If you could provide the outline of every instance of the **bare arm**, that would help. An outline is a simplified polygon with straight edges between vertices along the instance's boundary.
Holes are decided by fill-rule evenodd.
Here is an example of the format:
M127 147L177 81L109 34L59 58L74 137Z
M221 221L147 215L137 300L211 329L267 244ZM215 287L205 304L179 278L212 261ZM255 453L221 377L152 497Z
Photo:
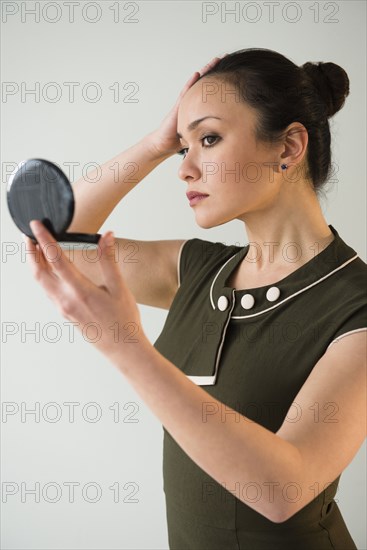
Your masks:
M344 338L336 345L330 347L317 363L295 399L305 413L298 423L289 423L286 419L278 432L274 433L223 404L191 381L176 366L154 349L148 350L129 363L123 357L114 361L116 365L171 435L194 462L217 481L236 493L237 498L273 522L280 523L288 519L305 506L346 468L363 442L366 431L365 409L366 405L366 332L360 332ZM336 423L314 422L313 415L307 414L308 408L316 401L320 403L320 410L326 403L337 402L339 409L339 417ZM243 490L248 482L255 484L261 489L261 498L255 500ZM284 491L289 485L298 487L300 497L294 501L284 497ZM227 411L223 422L222 407ZM318 490L310 490L316 483Z
M155 134L151 133L134 145L102 165L100 180L95 183L91 183L83 178L79 179L73 186L75 201L75 214L67 232L96 233L120 201L147 175L161 162L172 155L174 151L160 153L155 144ZM177 289L177 270L178 254L182 241L177 240L145 241L117 238L116 243L116 251L115 258L128 285L138 303L160 308L169 309ZM93 251L74 250L70 258L80 271L96 284L102 285L102 276L98 259ZM88 179L93 180L97 174L96 170L88 174Z
M128 149L124 151L102 165L100 179L93 184L82 177L73 184L73 189L75 200L75 210L72 222L68 229L69 232L96 233L119 202L141 181L157 166L164 160L173 154L172 152L160 153L155 146L154 137L154 131ZM97 175L97 169L88 173L88 179L93 180Z
M180 102L186 92L200 76L200 72L195 72L182 89L174 105L157 129L147 135L134 145L102 165L99 181L91 183L83 177L74 183L75 209L74 216L67 232L96 233L120 201L161 162L178 152L181 147L177 132L177 115ZM138 303L160 308L169 309L178 287L178 264L180 251L184 240L167 240L153 241L116 238L116 258L126 282ZM101 273L98 263L93 260L94 256L76 249L71 258L81 272L96 284L101 285ZM220 58L215 58L200 71L202 72L211 67ZM96 169L88 174L88 179L93 181L98 174Z
M122 238L115 238L115 260L127 285L132 293L137 303L169 310L179 285L178 276L180 251L185 239L148 241ZM70 258L81 273L98 286L104 285L103 274L99 264L98 256L95 250L88 251L74 250Z
M98 231L118 203L160 163L180 150L180 141L177 135L177 113L182 98L188 90L206 70L210 69L220 58L216 57L199 72L195 72L186 83L182 89L174 105L163 120L157 129L153 131L143 138L139 142L102 165L101 170L101 176L97 183L90 183L82 177L73 184L73 190L75 198L75 210L72 222L68 229L68 232L94 233ZM97 174L96 169L88 174L88 179L93 181Z

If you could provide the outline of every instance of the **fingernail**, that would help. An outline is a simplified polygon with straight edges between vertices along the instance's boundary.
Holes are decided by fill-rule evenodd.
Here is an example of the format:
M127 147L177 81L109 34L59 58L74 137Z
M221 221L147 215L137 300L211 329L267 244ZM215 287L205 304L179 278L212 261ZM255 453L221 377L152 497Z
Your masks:
M105 241L107 245L112 245L114 242L114 234L115 233L111 232L107 234L105 238Z
M39 221L37 220L31 220L29 223L30 226L32 230L37 230L39 227Z

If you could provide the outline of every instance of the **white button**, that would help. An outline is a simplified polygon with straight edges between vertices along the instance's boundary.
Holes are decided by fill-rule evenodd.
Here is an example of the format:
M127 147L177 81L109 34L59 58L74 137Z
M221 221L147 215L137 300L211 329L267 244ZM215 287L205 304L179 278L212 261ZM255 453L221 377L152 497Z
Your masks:
M254 305L255 301L254 297L250 294L245 294L241 299L241 306L245 309L251 309Z
M224 311L227 309L229 302L226 296L222 295L223 296L220 296L217 303L218 305L219 310Z
M266 296L267 300L272 302L278 299L280 295L280 291L278 287L274 286L270 288L269 288L266 294Z

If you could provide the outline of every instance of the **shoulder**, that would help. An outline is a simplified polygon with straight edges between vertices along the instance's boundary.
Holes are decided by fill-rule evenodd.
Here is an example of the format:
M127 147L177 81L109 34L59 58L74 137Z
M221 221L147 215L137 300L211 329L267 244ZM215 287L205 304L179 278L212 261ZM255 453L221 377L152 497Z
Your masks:
M335 274L326 296L320 297L320 307L324 309L323 317L335 328L329 347L345 336L367 331L367 294L366 290L367 276L367 265L359 256Z
M348 262L342 269L337 271L332 279L332 285L331 292L332 296L338 297L338 304L344 304L367 305L367 295L366 291L367 275L367 264L358 256Z
M322 299L330 301L331 308L343 307L348 304L353 304L353 307L367 303L366 287L367 277L367 265L353 247L344 240L342 238L334 227L335 238L329 246L316 257L315 265L316 271L320 270L321 280L326 279L325 284L320 286L325 295Z
M340 287L344 286L354 290L361 291L365 290L367 277L367 264L356 253L356 257L347 263L340 271L336 272L336 276L334 280L337 282Z

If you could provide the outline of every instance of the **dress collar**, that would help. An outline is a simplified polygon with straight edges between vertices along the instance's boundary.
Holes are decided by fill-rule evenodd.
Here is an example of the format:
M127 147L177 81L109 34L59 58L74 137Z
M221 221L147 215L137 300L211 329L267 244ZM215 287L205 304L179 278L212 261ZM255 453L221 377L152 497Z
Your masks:
M227 281L234 270L245 257L249 249L249 245L244 246L224 263L215 275L209 290L210 303L213 310L223 310L233 306L231 313L231 319L242 319L254 317L265 313L292 299L340 270L359 257L355 251L343 241L336 230L332 225L328 225L334 236L334 240L322 251L302 266L284 278L274 283L261 287L237 290L226 285ZM232 305L231 297L235 297Z

